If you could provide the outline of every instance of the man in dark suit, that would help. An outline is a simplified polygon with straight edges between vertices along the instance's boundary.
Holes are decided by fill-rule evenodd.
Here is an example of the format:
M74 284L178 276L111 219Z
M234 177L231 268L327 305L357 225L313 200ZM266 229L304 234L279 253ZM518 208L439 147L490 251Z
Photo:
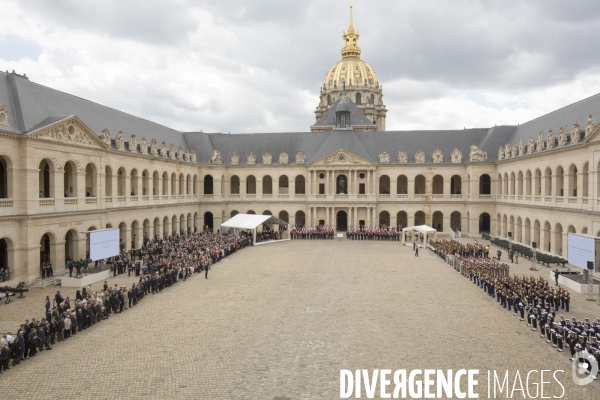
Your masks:
M62 303L64 299L62 295L61 296L60 291L57 291L56 295L55 296L56 305L58 306Z

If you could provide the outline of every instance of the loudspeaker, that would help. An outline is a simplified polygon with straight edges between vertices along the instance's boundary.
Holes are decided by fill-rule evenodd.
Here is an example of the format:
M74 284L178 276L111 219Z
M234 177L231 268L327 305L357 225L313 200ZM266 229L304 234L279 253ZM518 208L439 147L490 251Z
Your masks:
M508 232L508 237L511 238L512 238L512 232Z
M587 268L590 270L594 270L594 262L592 261L588 261L587 264Z
M535 248L537 247L537 242L532 242L532 247Z

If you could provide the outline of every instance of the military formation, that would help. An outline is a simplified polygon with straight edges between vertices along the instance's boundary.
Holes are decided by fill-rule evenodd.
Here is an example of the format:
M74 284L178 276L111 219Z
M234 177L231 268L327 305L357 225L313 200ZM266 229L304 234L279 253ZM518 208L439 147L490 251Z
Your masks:
M252 244L252 236L245 234L238 237L209 233L167 236L166 240L155 238L146 242L148 253L141 260L143 274L130 287L115 285L111 288L105 281L101 291L95 291L89 286L76 291L74 300L58 291L52 300L47 295L44 303L45 316L39 321L34 318L20 325L14 336L10 331L0 341L0 372L9 369L11 360L13 367L22 362L31 359L44 351L51 350L55 344L91 328L113 314L120 314L128 308L134 307L148 295L157 294L192 275L204 271L207 279L210 266L236 251ZM115 262L131 265L132 256L124 252ZM123 273L123 266L117 269Z
M320 225L313 227L306 227L293 225L291 229L291 239L318 240L333 240L335 231L333 226Z
M382 226L370 227L363 226L355 227L349 227L347 231L346 230L346 235L349 240L366 240L389 241L401 241L401 230L394 227L390 227L383 225Z
M441 257L470 279L473 284L478 286L489 296L496 299L500 306L520 317L520 321L527 319L527 326L540 332L540 336L561 353L567 345L571 356L570 361L577 361L587 369L589 374L592 369L590 360L595 360L600 364L600 317L591 322L587 317L582 321L575 318L570 319L558 314L562 310L570 312L570 295L567 289L553 287L545 278L530 276L509 276L509 266L499 261L500 254L493 258L489 258L489 247L475 244L464 244L454 240L430 240L430 247Z

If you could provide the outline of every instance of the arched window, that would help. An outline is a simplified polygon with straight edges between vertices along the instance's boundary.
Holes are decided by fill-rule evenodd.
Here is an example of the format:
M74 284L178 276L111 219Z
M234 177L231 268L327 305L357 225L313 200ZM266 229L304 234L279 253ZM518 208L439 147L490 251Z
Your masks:
M479 187L479 194L486 195L490 195L491 193L491 179L489 175L488 174L484 174L480 176ZM489 214L488 216L488 221L489 219Z
M239 177L234 175L230 179L230 194L234 194L236 195L240 194L240 181Z
M425 177L422 175L418 175L415 179L414 190L414 194L425 194Z
M77 192L77 186L76 173L77 169L73 161L68 161L64 167L64 197L77 197L78 193Z
M386 175L382 175L379 180L379 194L390 194L390 178ZM390 224L386 224L384 225L388 225ZM389 219L389 214L388 217Z
M204 190L203 194L208 195L212 195L213 193L213 177L210 175L206 175L204 178Z
M279 177L279 194L289 194L289 184L288 177L284 175L283 175Z
M256 178L252 175L251 175L247 177L246 182L246 194L256 194Z
M407 194L408 182L407 178L405 175L401 175L397 177L397 194Z
M443 195L443 177L440 175L436 175L433 177L432 188L432 194Z
M131 196L137 196L139 195L138 184L138 173L136 169L131 170L130 184L131 192Z
M356 98L355 104L360 105L361 103L361 93L356 93L355 99Z
M305 177L302 175L297 175L295 179L295 194L301 194L301 195L305 194Z
M54 197L54 188L52 184L51 175L51 170L53 173L53 167L48 160L42 160L40 164L39 171L39 190L41 198L47 198Z
M112 196L112 168L109 166L105 166L105 196L110 197Z
M267 175L268 176L263 177L263 183L262 194L264 195L268 195L273 194L272 179L271 177Z
M142 193L140 193L144 196L148 196L149 194L149 172L146 170L144 170L142 174Z
M97 193L96 184L96 168L94 164L90 163L86 165L85 174L85 197L96 197Z

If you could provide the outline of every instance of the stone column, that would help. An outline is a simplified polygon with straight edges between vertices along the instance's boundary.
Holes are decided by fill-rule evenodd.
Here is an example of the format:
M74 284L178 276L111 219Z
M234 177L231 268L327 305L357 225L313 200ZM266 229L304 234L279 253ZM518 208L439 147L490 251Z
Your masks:
M239 187L240 198L244 198L246 197L246 193L247 183L246 179L240 179L240 189Z
M262 198L263 194L263 183L262 176L260 179L256 179L256 198Z
M373 187L372 194L374 195L378 195L379 193L379 180L377 176L377 172L374 168L373 173Z
M307 179L305 183L305 190L307 195L308 195L312 194L311 189L312 191L312 178L311 180L312 175L312 171L310 170L309 169Z
M331 182L330 178L332 171L330 170L326 170L326 174L325 189L325 195L327 195L331 194L331 190L330 182Z
M451 192L451 178L447 179L444 179L443 184L443 192L444 198L450 198L452 193Z

